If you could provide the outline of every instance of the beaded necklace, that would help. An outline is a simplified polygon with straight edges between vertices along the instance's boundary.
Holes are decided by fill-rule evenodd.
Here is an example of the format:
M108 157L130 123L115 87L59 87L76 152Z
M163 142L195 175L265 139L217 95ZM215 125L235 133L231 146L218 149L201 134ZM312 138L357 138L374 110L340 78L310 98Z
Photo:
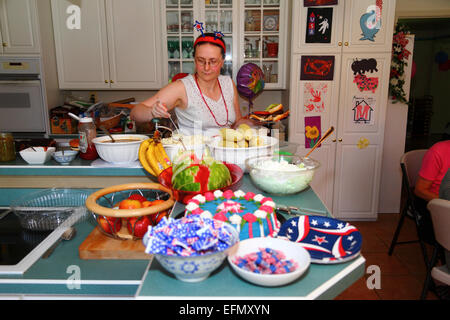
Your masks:
M214 119L215 123L220 127L223 127L227 125L229 121L229 117L227 105L223 95L222 89L220 83L218 79L217 80L222 98L225 106L227 117L225 124L219 124L215 116L205 99L202 92L197 79L197 75L196 72L194 76L196 84L198 88L202 98L206 106Z

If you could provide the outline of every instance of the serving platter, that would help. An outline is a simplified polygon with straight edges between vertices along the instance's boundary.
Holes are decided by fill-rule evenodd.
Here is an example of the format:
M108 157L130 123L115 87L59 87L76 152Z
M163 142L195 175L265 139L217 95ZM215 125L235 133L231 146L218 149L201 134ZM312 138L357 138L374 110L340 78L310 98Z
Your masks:
M324 264L331 264L342 263L353 259L359 256L362 243L362 237L357 228L347 222L336 219L320 216L313 216L304 215L295 217L289 219L283 223L277 237L300 243L311 254L311 263Z

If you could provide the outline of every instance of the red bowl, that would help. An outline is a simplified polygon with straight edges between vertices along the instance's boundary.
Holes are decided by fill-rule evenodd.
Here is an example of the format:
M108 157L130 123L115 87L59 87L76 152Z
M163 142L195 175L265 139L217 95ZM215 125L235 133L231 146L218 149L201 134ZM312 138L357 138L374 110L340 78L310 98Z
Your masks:
M173 172L172 171L172 167L170 167L161 172L162 173L158 176L158 180L160 184L172 190L174 198L179 202L186 204L190 199L199 194L202 194L202 192L188 191L173 189L171 180ZM232 180L231 185L216 190L222 190L222 191L230 189L233 191L235 191L239 189L242 183L243 174L243 170L238 166L234 164L224 163L229 170ZM214 192L215 190L208 190Z

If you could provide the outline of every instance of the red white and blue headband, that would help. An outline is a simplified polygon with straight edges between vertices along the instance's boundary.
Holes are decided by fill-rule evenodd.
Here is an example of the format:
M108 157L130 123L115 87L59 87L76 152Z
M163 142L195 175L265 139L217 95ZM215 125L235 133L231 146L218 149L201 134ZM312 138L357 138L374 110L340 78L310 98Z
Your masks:
M195 30L201 32L202 36L197 38L195 42L194 43L194 47L199 43L205 42L209 43L213 43L218 45L224 50L224 54L226 52L226 48L222 38L224 36L222 32L218 31L214 31L214 36L205 35L203 32L203 23L199 22L196 19L194 26Z

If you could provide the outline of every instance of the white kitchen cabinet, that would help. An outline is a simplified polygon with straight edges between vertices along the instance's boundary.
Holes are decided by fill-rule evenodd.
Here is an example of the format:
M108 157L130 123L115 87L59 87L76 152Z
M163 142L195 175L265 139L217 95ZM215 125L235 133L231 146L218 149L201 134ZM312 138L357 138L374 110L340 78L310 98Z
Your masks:
M52 0L52 12L56 51L59 85L60 89L159 89L162 85L162 77L160 35L160 2L156 1L136 0L131 3L119 0L79 0L80 16L79 28L69 28L67 22L74 13L67 11L68 7L76 3L68 0Z
M385 119L388 96L388 87L391 57L391 48L393 29L393 13L389 11L395 8L395 1L383 0L383 23L375 39L380 35L380 44L367 40L356 40L355 36L347 38L350 45L338 45L343 39L338 30L346 30L345 24L350 26L353 34L362 33L354 28L355 24L346 17L359 20L369 5L375 4L375 0L353 1L345 1L341 0L337 6L326 6L333 8L333 21L337 23L331 34L331 43L306 43L306 16L304 12L303 1L295 1L293 13L293 28L304 26L302 31L298 30L292 34L292 46L295 50L291 57L291 73L289 135L289 141L300 144L299 154L306 154L310 149L306 148L305 117L319 117L322 134L333 125L335 132L319 147L310 156L320 161L321 165L314 178L312 186L335 217L352 220L372 220L377 218ZM319 56L334 56L334 72L332 80L301 80L302 60L309 56L313 58ZM310 88L320 91L325 108L321 109L309 109L311 95ZM346 21L343 25L339 26L339 21ZM316 91L314 97L319 97Z
M2 44L0 49L0 53L7 55L12 54L40 54L40 44L38 30L38 24L36 2L35 0L0 0L0 40Z
M289 1L269 0L163 0L165 14L162 23L165 27L163 39L166 49L162 56L167 62L164 78L168 80L178 73L194 73L193 42L201 33L193 29L195 21L203 23L203 32L210 32L219 31L223 33L227 49L226 60L221 74L229 75L235 80L240 67L246 63L255 63L264 71L267 76L265 83L265 89L286 89L286 84L288 7Z
M315 53L319 52L324 53L359 52L390 52L392 44L392 34L394 27L395 1L384 0L382 3L379 24L380 27L373 37L373 41L367 40L359 40L363 38L361 26L361 17L366 14L367 19L376 19L376 16L367 13L374 9L375 5L378 1L374 0L352 0L338 1L338 4L333 6L324 6L319 8L333 8L331 27L331 38L329 43L306 43L306 36L308 25L308 7L303 7L303 1L294 0L293 7L293 20L297 21L292 26L292 49L293 53Z

